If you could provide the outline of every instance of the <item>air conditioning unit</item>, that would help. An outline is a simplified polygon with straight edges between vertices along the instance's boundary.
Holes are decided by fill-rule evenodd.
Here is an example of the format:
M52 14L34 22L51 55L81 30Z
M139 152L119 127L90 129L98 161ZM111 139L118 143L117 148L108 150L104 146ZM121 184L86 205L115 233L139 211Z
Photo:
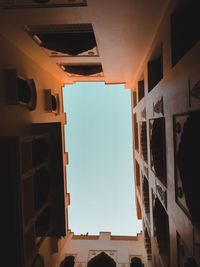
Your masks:
M1 7L6 8L29 8L46 7L74 7L83 6L87 6L87 1L85 0L3 0L1 6Z

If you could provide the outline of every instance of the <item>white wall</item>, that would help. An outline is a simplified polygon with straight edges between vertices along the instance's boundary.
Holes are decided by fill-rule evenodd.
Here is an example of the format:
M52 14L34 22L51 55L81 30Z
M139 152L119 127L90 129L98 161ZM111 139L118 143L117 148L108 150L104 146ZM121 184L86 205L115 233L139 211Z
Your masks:
M75 255L75 266L83 267L87 266L89 260L97 255L102 252L106 253L116 261L118 267L128 267L130 263L132 257L136 256L140 257L145 265L145 267L151 265L147 265L146 256L143 240L143 236L141 233L137 236L133 237L111 236L111 232L100 232L99 236L89 236L83 235L79 236L75 236L71 233L60 254L60 258L55 267L59 267L60 263L67 255Z

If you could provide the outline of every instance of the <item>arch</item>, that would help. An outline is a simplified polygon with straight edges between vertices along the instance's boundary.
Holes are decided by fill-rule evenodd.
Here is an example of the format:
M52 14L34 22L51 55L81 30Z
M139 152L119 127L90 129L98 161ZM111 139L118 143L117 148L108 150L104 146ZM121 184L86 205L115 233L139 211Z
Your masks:
M133 257L132 259L131 257L131 262L130 267L144 267L144 265L139 257Z
M62 262L60 266L61 267L74 267L75 259L76 258L72 255L68 255L70 256L66 256L64 260Z
M116 263L113 258L112 258L104 252L102 252L96 256L89 261L87 267L103 267L101 266L106 267L116 267Z
M185 196L186 203L191 215L193 223L200 224L200 204L199 206L200 198L199 189L200 185L200 181L199 177L200 173L199 164L200 139L200 128L198 127L200 120L200 111L196 111L194 112L190 112L188 117L184 125L180 143L176 159L179 171L183 189Z

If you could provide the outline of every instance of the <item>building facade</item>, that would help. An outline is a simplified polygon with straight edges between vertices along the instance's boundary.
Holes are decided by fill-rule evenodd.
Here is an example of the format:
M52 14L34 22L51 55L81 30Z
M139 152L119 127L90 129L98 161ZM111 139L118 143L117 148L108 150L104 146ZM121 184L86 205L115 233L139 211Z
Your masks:
M0 141L1 177L3 182L1 190L3 241L4 246L2 258L8 266L25 267L45 266L50 267L67 267L93 265L120 266L190 267L200 266L200 218L199 197L200 103L200 37L198 17L200 9L199 0L154 1L128 0L121 1L103 0L51 0L47 1L17 0L10 1L0 0L0 85ZM63 112L62 92L64 85L72 84L77 81L102 81L108 84L121 83L132 92L133 150L137 212L138 218L143 220L143 231L136 237L117 237L104 232L97 236L76 236L69 230L67 209L70 204L70 196L66 186L66 166L68 162L68 154L65 150L64 127L67 122L67 114Z

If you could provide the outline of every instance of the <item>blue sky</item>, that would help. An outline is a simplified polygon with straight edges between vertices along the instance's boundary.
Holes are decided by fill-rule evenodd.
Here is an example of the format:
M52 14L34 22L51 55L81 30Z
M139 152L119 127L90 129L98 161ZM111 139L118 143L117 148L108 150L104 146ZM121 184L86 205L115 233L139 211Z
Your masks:
M65 86L63 91L64 107L67 117L67 126L65 127L66 149L69 153L69 164L67 167L67 190L70 194L71 205L69 207L69 228L76 234L85 234L87 231L90 234L97 234L101 231L109 231L114 235L134 235L141 230L141 221L137 220L135 205L135 197L133 171L132 146L132 131L130 90L126 89L121 84L115 85L106 85L103 83L85 82Z

